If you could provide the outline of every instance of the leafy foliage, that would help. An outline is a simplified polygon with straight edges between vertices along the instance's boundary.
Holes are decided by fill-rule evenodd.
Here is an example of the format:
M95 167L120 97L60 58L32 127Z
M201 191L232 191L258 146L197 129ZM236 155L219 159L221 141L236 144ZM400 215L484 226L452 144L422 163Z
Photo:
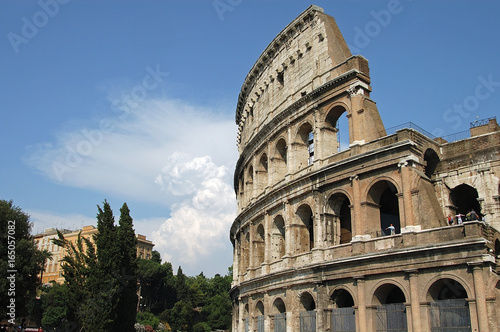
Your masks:
M91 239L82 237L79 233L75 244L66 240L63 234L58 231L58 239L53 240L53 243L65 248L67 255L62 259L64 263L62 269L69 292L68 318L74 318L81 327L81 331L135 331L134 326L136 313L137 297L136 293L137 277L136 241L132 219L126 204L122 205L119 225L115 226L113 213L109 204L105 201L102 209L98 205L97 223L98 233Z

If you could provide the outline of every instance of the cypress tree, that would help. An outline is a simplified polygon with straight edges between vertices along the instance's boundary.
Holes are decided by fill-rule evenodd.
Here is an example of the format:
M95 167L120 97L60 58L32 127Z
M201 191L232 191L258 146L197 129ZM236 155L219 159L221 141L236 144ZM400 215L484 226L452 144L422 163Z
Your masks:
M118 272L119 288L117 303L117 318L115 322L115 331L135 331L134 327L136 316L138 299L137 296L137 241L133 227L133 220L130 216L130 210L125 202L120 210L121 214L116 232L116 241L118 252L118 259L117 263L119 268Z

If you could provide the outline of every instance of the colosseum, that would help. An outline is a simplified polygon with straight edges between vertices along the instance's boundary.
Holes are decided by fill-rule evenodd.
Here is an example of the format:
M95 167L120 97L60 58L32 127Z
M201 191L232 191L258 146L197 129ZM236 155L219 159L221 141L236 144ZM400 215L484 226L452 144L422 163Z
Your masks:
M234 175L234 185L238 203L237 216L229 231L234 250L232 297L233 307L232 331L368 331L499 331L500 311L500 283L499 279L500 239L499 167L500 129L495 118L472 122L467 136L459 139L433 136L411 122L396 128L385 128L375 102L370 99L370 74L367 60L359 55L352 55L333 18L327 15L318 6L311 6L281 31L261 54L244 80L236 108L237 138L239 156ZM340 132L348 132L348 142L340 140Z

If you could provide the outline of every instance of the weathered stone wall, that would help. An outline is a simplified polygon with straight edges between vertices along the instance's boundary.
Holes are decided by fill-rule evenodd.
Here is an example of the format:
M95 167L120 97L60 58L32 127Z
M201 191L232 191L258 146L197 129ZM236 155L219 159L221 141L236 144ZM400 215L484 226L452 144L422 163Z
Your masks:
M380 327L381 310L393 302L402 306L409 331L430 331L437 303L458 297L466 307L460 315L469 317L472 330L498 331L500 292L497 261L500 257L499 209L500 133L494 124L488 123L488 129L475 128L472 138L452 143L432 139L413 129L403 129L387 136L375 103L370 97L371 88L367 60L360 56L351 56L334 20L313 5L286 27L268 46L244 81L235 116L239 127L238 141L240 156L235 169L234 184L238 202L238 214L229 233L234 247L233 278L233 331L256 331L262 322L265 331L273 331L281 314L286 316L286 331L300 331L300 322L304 315L314 318L317 331L333 330L333 315L339 307L352 308L358 331L373 331ZM348 147L339 146L337 122L341 116L347 117L349 137ZM459 224L455 216L474 208L486 221L468 221ZM455 218L451 226L445 218L449 213Z

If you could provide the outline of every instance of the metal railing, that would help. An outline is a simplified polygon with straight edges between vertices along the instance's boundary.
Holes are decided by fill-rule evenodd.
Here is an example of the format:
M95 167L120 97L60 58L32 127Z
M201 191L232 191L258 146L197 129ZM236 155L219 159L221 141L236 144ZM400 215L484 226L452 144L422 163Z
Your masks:
M411 122L407 122L393 127L387 128L386 131L387 135L395 134L398 130L407 128L409 129L413 129L432 139L435 139L436 137L427 131L423 129L417 125Z
M496 120L496 117L489 117L491 118L487 118L478 120L471 122L470 123L470 128L473 128L486 125L488 124L490 120Z

